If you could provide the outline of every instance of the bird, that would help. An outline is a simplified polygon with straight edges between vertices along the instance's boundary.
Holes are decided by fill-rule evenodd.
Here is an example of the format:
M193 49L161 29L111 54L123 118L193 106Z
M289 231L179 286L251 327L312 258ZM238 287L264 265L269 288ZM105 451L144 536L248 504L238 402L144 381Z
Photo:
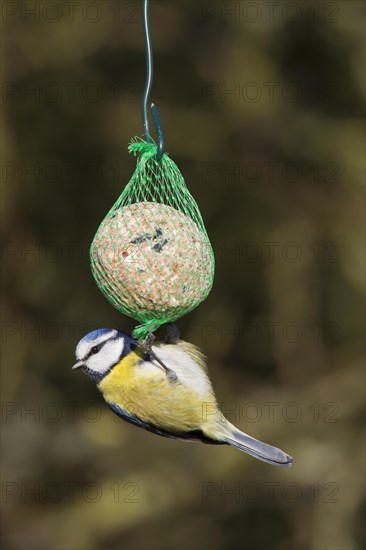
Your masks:
M105 328L92 331L82 338L76 348L76 362L72 368L81 370L95 382L109 408L121 418L141 428L165 437L211 444L230 445L264 462L277 466L289 467L293 461L292 457L283 451L260 441L239 430L227 420L219 409L213 388L209 378L206 359L202 352L192 344L176 338L170 338L146 347L129 335L118 330Z

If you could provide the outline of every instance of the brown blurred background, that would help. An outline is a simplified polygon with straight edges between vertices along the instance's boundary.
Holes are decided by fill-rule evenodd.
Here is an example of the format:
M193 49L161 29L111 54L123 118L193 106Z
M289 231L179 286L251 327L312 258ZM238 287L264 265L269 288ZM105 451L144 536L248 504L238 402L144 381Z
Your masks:
M129 139L142 133L140 102L146 73L139 1L2 2L3 54L2 103L6 134L2 157L4 298L2 312L2 546L8 550L165 549L355 550L363 546L363 453L364 265L364 188L365 4L360 1L304 1L286 2L152 1L151 20L156 69L152 97L157 103L166 133L166 149L180 168L201 210L216 254L216 280L208 300L178 323L182 337L204 349L219 402L228 418L250 434L282 448L295 457L292 469L275 469L235 450L166 440L117 420L105 406L94 384L71 368L78 339L95 327L114 327L131 332L134 322L121 316L102 296L91 277L87 250L97 227L134 171L134 159L126 153Z

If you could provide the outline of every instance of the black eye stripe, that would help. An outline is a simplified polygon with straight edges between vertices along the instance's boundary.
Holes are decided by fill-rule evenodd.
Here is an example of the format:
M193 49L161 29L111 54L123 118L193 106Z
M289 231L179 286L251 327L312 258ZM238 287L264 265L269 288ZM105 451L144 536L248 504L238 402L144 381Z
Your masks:
M111 340L112 339L108 339L103 342L92 347L90 351L88 353L84 358L83 361L85 361L91 357L95 352L92 350L97 347L98 347L100 351L107 342Z
M83 361L87 361L93 354L94 356L93 348L98 347L100 352L101 350L107 342L119 340L118 336L116 337L112 337L107 339L99 344L97 344L91 348L91 349L88 353L83 359Z

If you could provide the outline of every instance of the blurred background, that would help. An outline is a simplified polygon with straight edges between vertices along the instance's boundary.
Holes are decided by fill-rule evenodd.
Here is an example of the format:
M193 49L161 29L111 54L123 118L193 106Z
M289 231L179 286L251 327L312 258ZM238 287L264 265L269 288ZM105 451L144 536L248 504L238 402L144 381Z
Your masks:
M363 344L364 330L364 197L365 3L357 1L164 1L152 0L151 21L156 73L151 97L158 105L166 135L166 150L178 165L201 210L216 256L215 288L201 306L178 322L182 337L204 349L220 405L229 420L253 436L280 447L295 457L292 469L276 469L232 449L179 442L157 437L117 419L105 406L94 384L80 373L71 371L76 343L87 332L98 327L116 327L128 332L137 324L119 314L103 297L91 277L87 251L96 229L134 171L135 161L126 151L130 138L142 134L140 103L146 74L140 1L52 1L2 3L3 50L2 101L6 135L2 161L3 224L2 389L2 547L10 550L197 549L355 550L364 546Z

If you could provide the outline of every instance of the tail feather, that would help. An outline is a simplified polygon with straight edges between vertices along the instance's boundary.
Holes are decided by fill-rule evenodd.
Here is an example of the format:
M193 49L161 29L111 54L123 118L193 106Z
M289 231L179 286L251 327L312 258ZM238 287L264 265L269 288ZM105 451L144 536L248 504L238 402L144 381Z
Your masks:
M251 455L260 460L276 466L290 467L293 459L291 456L279 449L257 440L253 438L233 427L232 436L225 436L225 443L235 447L242 451Z

